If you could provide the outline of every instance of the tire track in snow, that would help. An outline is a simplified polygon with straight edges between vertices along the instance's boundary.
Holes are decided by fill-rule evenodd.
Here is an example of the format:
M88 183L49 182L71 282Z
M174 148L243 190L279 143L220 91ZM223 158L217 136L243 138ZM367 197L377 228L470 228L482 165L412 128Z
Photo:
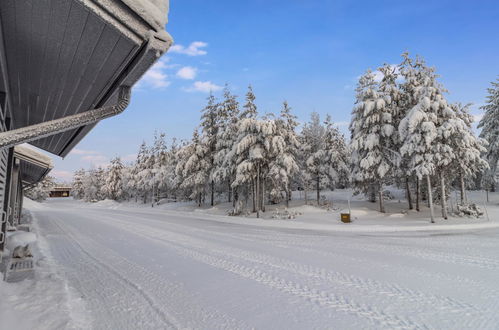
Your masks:
M249 327L241 322L234 319L216 310L206 310L200 307L194 307L195 301L182 302L182 298L185 298L185 292L180 292L179 288L173 286L169 283L164 281L161 277L147 270L141 266L135 264L118 254L111 249L99 243L95 239L75 238L75 234L70 234L67 228L66 233L82 247L82 241L86 241L84 245L89 253L93 255L99 255L102 259L106 258L113 267L127 274L128 282L133 276L133 280L141 281L142 285L135 285L147 296L146 290L153 293L157 297L165 297L168 301L157 301L151 297L151 301L157 306L167 306L169 301L175 300L175 308L180 311L177 319L169 313L168 315L175 320L175 328L196 328L201 324L206 327L233 329L245 329ZM174 308L171 304L169 307ZM157 310L162 310L160 307Z
M55 217L51 220L54 225L58 227L59 231L71 239L72 245L79 249L86 258L92 262L86 264L96 269L96 273L102 275L104 271L112 275L110 280L104 281L102 286L111 283L116 283L116 280L133 289L138 296L142 297L152 310L158 315L160 319L166 327L171 328L180 329L181 327L179 323L170 315L169 315L158 306L154 299L144 292L139 285L129 280L112 267L104 263L89 253L75 237L75 236L61 226L58 219L57 221ZM98 275L97 278L101 279ZM82 263L82 260L78 261Z
M255 263L315 279L341 285L361 291L365 294L373 294L405 302L409 301L413 303L428 305L432 310L436 309L440 312L444 312L457 314L476 315L481 311L475 306L446 297L428 294L402 287L389 283L383 283L375 280L363 278L339 272L333 272L324 269L296 263L281 258L277 258L232 247L229 250L222 245L210 243L207 241L176 233L175 236L191 241L190 247L195 243L197 248L221 255L243 260ZM145 235L151 238L171 241L173 236L155 233L153 238L149 231L142 230L141 234ZM133 224L133 230L137 231L137 224ZM198 229L190 229L196 231Z
M120 223L120 228L124 229L146 238L156 240L161 244L175 250L180 254L195 260L240 276L266 285L276 290L294 295L313 303L322 307L331 308L336 311L349 313L365 319L376 325L380 325L384 327L409 329L421 328L425 327L414 322L407 318L400 317L383 312L371 306L357 303L346 297L322 290L313 289L295 282L268 273L254 268L243 265L193 249L191 239L186 236L187 240L184 244L178 242L172 242L171 239L163 239L156 237L150 235L150 230L145 233L138 230L139 225L129 223L114 219L108 218L112 221ZM205 246L199 249L205 250Z

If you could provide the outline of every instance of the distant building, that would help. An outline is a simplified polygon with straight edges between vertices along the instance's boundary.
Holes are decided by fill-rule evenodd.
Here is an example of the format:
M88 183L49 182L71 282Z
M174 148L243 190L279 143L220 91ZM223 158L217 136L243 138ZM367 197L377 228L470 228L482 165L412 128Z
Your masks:
M50 197L54 197L58 198L63 197L69 197L71 192L71 190L72 188L68 186L56 186L52 188L50 192Z

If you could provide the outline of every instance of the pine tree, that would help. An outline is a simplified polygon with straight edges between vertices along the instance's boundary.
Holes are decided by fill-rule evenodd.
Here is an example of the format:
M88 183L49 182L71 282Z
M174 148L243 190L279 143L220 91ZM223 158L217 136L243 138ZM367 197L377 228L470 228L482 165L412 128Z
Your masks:
M85 170L83 169L79 169L81 170L78 170L74 173L72 187L71 191L73 198L78 200L84 198L84 184Z
M218 127L218 118L219 106L214 96L210 93L207 106L202 111L201 121L202 135L202 140L207 149L206 160L209 165L208 173L209 171L210 191L210 205L214 207L215 183L215 155L217 151Z
M280 198L281 191L285 192L286 207L289 207L289 201L291 198L291 188L292 180L299 171L299 167L297 159L300 147L300 144L296 133L296 129L298 125L297 119L298 118L291 113L291 109L285 100L278 120L276 120L277 134L282 137L284 143L282 150L278 149L274 160L270 167L269 176L272 183L271 197L277 202Z
M190 151L182 173L184 180L181 187L190 189L191 193L190 198L196 200L199 206L201 206L203 197L209 178L210 170L209 157L207 157L209 151L205 143L200 138L197 129L196 129L193 134Z
M265 211L265 186L269 171L270 161L278 151L284 149L284 141L281 136L276 135L277 129L275 121L269 120L260 120L252 118L247 118L240 121L237 141L234 145L233 152L237 164L236 171L236 176L232 185L236 188L245 185L250 185L254 183L254 192L257 216L260 217L260 211Z
M27 197L35 201L41 202L45 200L50 196L50 192L53 187L55 184L55 180L54 178L50 176L46 176L42 181L38 183L34 186L26 190L25 193L26 197Z
M383 84L383 91L374 80L374 76L370 70L360 78L357 90L357 104L352 113L352 121L350 127L351 133L352 169L353 184L356 189L365 193L374 189L378 190L380 206L380 212L385 212L382 193L383 187L387 182L387 174L392 172L395 164L392 150L394 143L393 109L390 96L393 86L393 78L387 75L389 68L385 67L381 69L387 76Z
M484 177L483 182L487 190L494 191L496 190L496 176L499 159L499 77L496 82L492 82L491 87L487 89L488 93L486 104L480 108L485 112L483 117L480 121L478 127L482 129L479 136L488 142L487 150L485 153L485 157L488 162L489 168Z
M450 137L455 155L454 162L451 173L459 173L459 183L461 195L461 205L466 204L466 180L474 178L488 168L488 163L480 155L485 154L487 142L484 140L476 137L472 129L473 117L469 113L470 104L464 105L458 103L451 106L456 115L455 122L452 126L453 130Z
M151 150L147 146L145 142L143 142L140 147L135 166L134 172L133 174L135 178L135 189L138 195L142 197L144 205L147 201L148 193L152 187L151 186L152 171L151 160Z
M414 99L418 101L415 106L408 112L406 116L401 122L399 128L399 133L402 141L402 145L400 151L402 156L408 158L408 164L407 173L416 175L419 180L426 176L428 190L428 197L432 223L434 222L433 203L431 183L431 177L436 174L439 158L437 149L434 144L437 140L439 136L438 127L438 110L445 104L442 94L442 90L436 81L436 76L433 68L427 67L422 59L417 59L413 65L404 69L403 74L408 83L417 86L414 90Z
M320 202L321 178L321 169L320 169L323 150L323 142L325 134L325 129L320 120L320 115L314 111L311 115L311 120L303 126L302 133L302 142L304 146L305 155L304 159L305 163L305 170L308 179L305 185L306 191L312 184L315 186L317 203Z
M106 193L106 197L113 200L118 200L122 198L123 194L123 180L122 182L123 174L123 165L120 158L118 157L112 159L109 168L105 182L104 189Z
M232 182L234 181L236 170L234 160L235 158L232 152L235 142L237 138L238 130L239 112L240 114L239 105L236 96L231 93L227 84L224 90L224 99L219 108L217 142L215 155L214 159L216 166L213 176L217 182L223 186L228 188L228 201L232 201Z

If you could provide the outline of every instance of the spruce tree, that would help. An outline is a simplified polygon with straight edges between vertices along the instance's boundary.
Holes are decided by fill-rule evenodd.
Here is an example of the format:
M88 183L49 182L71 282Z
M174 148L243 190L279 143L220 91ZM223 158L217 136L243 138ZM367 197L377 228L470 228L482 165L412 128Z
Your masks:
M483 179L486 190L496 191L496 176L499 159L499 77L496 82L492 82L491 87L487 89L488 93L486 104L480 108L485 112L483 117L480 121L478 126L481 130L480 137L484 139L488 142L487 150L485 153L485 157L489 165L489 169L485 174Z

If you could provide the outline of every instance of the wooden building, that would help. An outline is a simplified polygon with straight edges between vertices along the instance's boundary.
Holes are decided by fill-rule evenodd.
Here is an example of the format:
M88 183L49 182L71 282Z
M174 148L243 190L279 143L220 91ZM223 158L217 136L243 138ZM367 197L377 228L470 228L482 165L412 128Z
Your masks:
M69 197L71 194L71 187L67 186L56 186L52 188L50 192L50 197L60 198L63 197Z

